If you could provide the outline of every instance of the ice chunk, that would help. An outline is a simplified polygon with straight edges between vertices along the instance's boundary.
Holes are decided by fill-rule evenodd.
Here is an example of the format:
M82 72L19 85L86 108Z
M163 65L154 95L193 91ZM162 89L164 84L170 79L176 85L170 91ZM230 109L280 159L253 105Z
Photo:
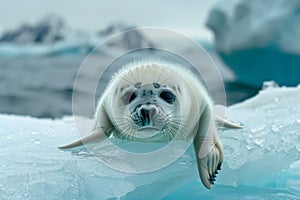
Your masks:
M168 194L175 189L191 180L197 180L197 171L194 165L194 156L192 148L172 165L156 172L141 174L122 173L105 166L91 155L85 148L78 148L68 151L63 151L57 148L57 146L73 140L77 137L74 124L72 118L68 117L60 120L38 119L27 117L0 115L0 156L1 160L0 169L0 199L40 199L41 195L45 199L105 199L126 197L128 199L145 199L145 194L151 194L151 199L160 199Z
M226 163L224 171L229 171L221 174L235 174L236 180L231 179L231 183L221 177L219 181L228 184L271 184L272 177L276 177L281 171L289 168L290 164L300 159L300 154L299 147L300 139L299 124L297 121L300 117L300 105L297 103L300 99L300 87L296 88L286 88L270 87L267 89L263 90L256 96L239 104L232 106L230 111L226 114L233 120L244 122L245 128L239 131L231 129L223 131L221 138L223 142L226 158Z

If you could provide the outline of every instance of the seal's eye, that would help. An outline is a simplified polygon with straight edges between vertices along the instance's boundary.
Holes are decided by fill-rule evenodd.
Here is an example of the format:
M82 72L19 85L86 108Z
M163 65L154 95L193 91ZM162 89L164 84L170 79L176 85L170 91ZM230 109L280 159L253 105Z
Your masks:
M121 99L123 103L124 104L126 105L130 103L134 100L135 100L137 96L136 92L129 91L131 92L126 92L121 98Z
M160 93L160 98L161 98L165 101L170 104L173 104L175 100L175 95L169 91L164 91Z
M131 103L137 96L135 92L131 94L129 98L128 103Z

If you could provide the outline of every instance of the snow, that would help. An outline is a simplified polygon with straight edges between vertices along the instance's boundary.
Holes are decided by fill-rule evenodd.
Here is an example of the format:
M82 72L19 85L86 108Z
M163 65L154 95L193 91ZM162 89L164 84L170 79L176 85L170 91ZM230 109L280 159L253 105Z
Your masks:
M233 69L236 74L239 81L253 86L260 87L264 81L274 80L281 85L295 86L300 83L300 79L298 75L300 72L299 63L300 65L300 42L299 38L300 30L300 17L299 12L300 4L300 0L251 0L230 0L219 2L211 11L207 21L207 26L214 32L216 48L225 63Z
M0 199L61 199L161 199L169 194L176 194L176 190L180 187L184 189L181 194L189 196L193 195L198 196L204 193L212 198L214 193L223 187L229 191L234 187L250 186L259 188L264 187L274 189L291 189L300 194L300 131L300 87L274 87L274 84L265 84L272 86L267 87L256 96L246 101L228 108L227 115L230 119L245 124L245 129L223 129L220 136L224 147L225 161L217 178L216 185L209 194L199 181L192 147L171 165L154 172L137 174L116 171L104 165L96 159L83 147L63 151L57 148L58 145L64 144L77 138L76 128L72 117L65 117L61 119L39 119L26 116L0 115ZM193 183L197 185L195 190Z

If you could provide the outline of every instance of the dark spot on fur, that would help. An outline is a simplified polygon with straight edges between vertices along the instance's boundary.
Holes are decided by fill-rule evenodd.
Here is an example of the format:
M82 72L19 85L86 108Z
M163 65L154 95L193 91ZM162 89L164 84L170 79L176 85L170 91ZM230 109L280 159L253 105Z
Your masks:
M158 89L159 87L160 89L160 84L158 83L153 83L154 88Z
M143 90L142 95L143 97L146 96L146 90Z
M178 92L181 93L180 87L177 87Z
M137 88L137 89L141 87L142 84L143 83L139 82L135 84L135 88Z

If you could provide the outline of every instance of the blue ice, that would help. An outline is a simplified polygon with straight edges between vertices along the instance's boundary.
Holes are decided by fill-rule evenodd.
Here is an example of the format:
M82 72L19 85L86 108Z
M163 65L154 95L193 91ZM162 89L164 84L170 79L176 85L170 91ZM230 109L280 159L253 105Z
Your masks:
M280 88L272 87L261 91L258 95L246 101L228 108L227 117L235 121L245 124L245 129L220 129L220 136L224 147L225 161L219 174L215 185L212 190L208 190L203 187L199 179L195 162L195 156L191 147L177 160L169 166L153 172L136 174L117 171L104 165L96 159L83 147L65 151L60 150L56 147L77 138L76 130L72 116L59 119L38 119L24 116L0 115L0 199L184 199L197 199L201 198L208 199L239 199L247 197L251 199L296 199L300 194L300 87L288 88Z

